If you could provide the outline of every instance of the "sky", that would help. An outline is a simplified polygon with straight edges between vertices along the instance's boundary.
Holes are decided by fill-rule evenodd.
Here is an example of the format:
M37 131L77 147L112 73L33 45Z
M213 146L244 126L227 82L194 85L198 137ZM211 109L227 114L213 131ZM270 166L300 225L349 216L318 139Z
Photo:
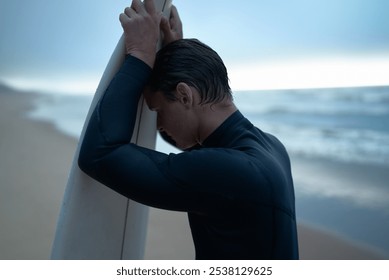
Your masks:
M197 38L215 49L223 59L228 69L232 90L251 90L277 88L294 88L381 85L389 85L389 0L234 0L173 0L179 11L184 27L184 38ZM130 2L122 0L0 0L0 80L18 88L71 93L94 93L108 60L122 33L118 16Z

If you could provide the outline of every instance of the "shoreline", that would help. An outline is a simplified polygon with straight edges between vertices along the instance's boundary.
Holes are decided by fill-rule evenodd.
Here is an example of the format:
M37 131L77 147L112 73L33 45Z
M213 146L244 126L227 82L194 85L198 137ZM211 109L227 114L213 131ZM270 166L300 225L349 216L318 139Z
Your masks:
M2 224L0 239L0 259L49 259L51 246L66 184L68 174L77 144L77 140L59 131L53 124L43 121L29 119L26 113L34 107L34 100L40 95L36 93L22 93L0 87L0 130L8 132L0 137L0 151L2 155L0 162L0 217ZM151 209L150 212L145 259L194 259L194 252L189 227L185 213L172 212L163 210ZM365 246L336 235L326 230L318 229L309 225L299 224L300 259L385 259L379 253Z

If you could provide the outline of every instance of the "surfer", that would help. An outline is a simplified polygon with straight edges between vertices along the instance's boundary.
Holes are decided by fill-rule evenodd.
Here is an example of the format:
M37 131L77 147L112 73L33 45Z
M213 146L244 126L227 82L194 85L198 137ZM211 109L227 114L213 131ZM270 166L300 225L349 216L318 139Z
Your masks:
M127 58L96 107L88 125L79 156L79 166L87 174L117 192L131 199L150 206L164 209L187 212L196 252L196 259L298 259L298 251L294 191L289 157L282 143L275 137L256 128L240 112L233 102L226 69L219 55L208 46L195 39L182 39L182 24L176 8L172 8L170 19L163 18L155 9L153 0L133 0L132 4L119 17L124 30ZM178 154L166 154L144 148L130 143L136 117L138 101L142 93L150 109L157 112L157 128L168 141L184 151ZM160 32L164 35L164 46L156 55L155 51Z

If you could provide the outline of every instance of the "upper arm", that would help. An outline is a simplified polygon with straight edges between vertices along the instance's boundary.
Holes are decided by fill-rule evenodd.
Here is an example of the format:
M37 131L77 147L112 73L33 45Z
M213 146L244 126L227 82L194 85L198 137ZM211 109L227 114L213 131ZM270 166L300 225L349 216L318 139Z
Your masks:
M222 149L205 149L169 155L130 144L120 146L96 161L93 177L117 192L136 201L151 206L171 210L194 212L207 212L234 204L237 194L237 188L245 184L247 168L237 157Z

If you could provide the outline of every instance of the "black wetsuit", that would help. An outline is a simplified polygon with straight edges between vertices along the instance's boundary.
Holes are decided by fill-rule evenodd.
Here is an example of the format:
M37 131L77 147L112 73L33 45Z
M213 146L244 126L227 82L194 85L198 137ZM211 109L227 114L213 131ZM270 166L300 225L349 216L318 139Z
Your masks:
M200 148L178 154L165 154L130 144L139 98L152 70L145 63L129 55L111 83L104 96L97 106L91 118L82 146L79 159L80 168L92 177L125 196L141 203L159 208L188 212L189 220L196 251L196 259L298 259L298 252L294 191L289 158L284 147L275 137L256 128L238 111L232 115L205 140Z

